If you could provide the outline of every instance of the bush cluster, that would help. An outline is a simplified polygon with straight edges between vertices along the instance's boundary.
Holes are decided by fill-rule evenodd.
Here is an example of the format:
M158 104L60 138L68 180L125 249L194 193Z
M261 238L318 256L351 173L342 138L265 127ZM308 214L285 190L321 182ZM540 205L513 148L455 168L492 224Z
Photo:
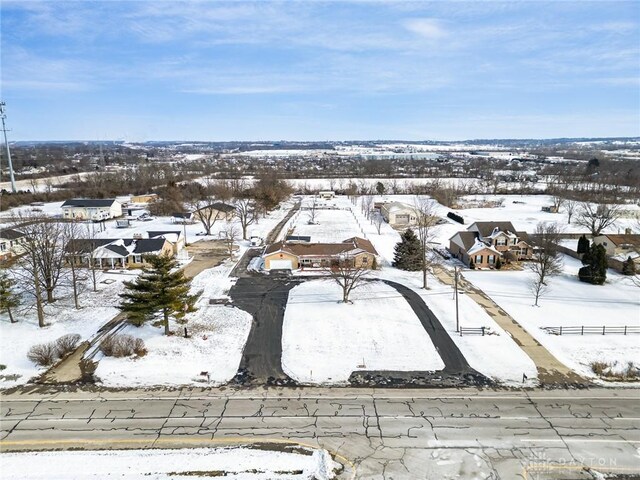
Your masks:
M131 356L131 355L144 356L147 352L143 339L132 337L134 336L123 334L106 337L100 344L100 349L105 356L112 356L117 358Z
M28 359L34 363L41 366L48 366L52 364L57 360L65 356L75 350L81 338L81 336L77 334L68 334L60 337L54 341L42 344L33 345L29 350L27 354Z

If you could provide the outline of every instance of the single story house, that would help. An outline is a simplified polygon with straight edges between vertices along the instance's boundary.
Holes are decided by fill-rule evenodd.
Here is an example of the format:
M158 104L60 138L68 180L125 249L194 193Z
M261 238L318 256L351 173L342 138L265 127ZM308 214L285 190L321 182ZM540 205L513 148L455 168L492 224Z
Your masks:
M608 256L629 255L633 252L637 252L640 253L640 234L632 234L629 233L625 234L602 234L593 238L593 243L597 245L602 245L605 249Z
M466 231L460 231L450 238L449 252L469 267L472 261L476 268L493 268L498 258L507 263L513 260L519 261L531 259L533 254L533 247L528 242L528 235L524 232L516 232L511 222L475 222L468 227Z
M352 259L357 268L373 268L376 262L377 252L369 240L354 236L339 243L315 243L282 241L269 245L265 250L263 256L266 270L279 269L295 270L309 268L326 268L345 258Z
M401 202L388 202L381 204L380 211L385 221L393 227L402 227L416 225L418 218L418 213L415 207Z
M319 191L318 196L319 197L323 199L328 200L335 198L335 192L333 191Z
M171 217L172 223L181 224L190 224L195 222L194 217L192 213L193 212L176 212L171 215Z
M66 248L68 261L73 261L80 265L93 265L98 268L138 268L144 265L143 255L161 255L174 256L173 246L164 238L160 238L136 239L84 239L76 240L72 243L67 244Z
M230 220L234 217L236 210L235 206L219 202L214 202L214 203L198 208L192 212L192 218L197 220L201 219Z
M122 204L115 199L71 199L64 202L61 207L63 212L63 218L68 219L87 220L102 221L122 216Z
M149 239L164 238L171 246L174 254L178 254L185 246L185 238L182 231L178 230L172 231L148 231L147 234Z
M12 257L20 255L25 252L23 244L26 242L26 238L25 234L15 229L5 228L0 230L0 260L6 260Z
M135 195L131 197L131 203L141 204L145 204L152 203L158 200L158 194L152 193L150 194Z

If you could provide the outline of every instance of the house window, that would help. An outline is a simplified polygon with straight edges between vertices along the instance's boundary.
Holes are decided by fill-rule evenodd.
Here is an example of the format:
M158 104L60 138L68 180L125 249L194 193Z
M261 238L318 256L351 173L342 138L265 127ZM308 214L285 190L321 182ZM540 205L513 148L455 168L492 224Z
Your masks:
M313 264L313 260L311 259L306 258L301 260L302 264L303 265L308 266Z
M5 251L7 250L7 246L6 243L2 243L1 245L0 243L0 251Z
M495 255L489 255L488 258L488 263L491 265L495 263Z
M362 260L361 264L363 265L367 265L368 263L368 256L367 258L366 256L362 258Z
M515 238L512 240L512 244L515 245L517 244L517 238Z
M475 258L474 263L479 264L481 264L483 261L483 256L481 255L476 255Z
M142 261L142 256L140 255L134 255L134 263L141 263Z
M496 245L499 246L506 246L507 244L507 239L503 237L501 237L496 240Z

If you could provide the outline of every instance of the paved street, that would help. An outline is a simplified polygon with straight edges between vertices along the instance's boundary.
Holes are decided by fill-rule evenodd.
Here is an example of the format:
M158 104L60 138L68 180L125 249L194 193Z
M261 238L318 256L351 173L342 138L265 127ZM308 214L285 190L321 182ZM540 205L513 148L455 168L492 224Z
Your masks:
M191 447L260 442L293 441L325 448L342 458L346 468L340 478L392 479L421 478L513 478L547 479L592 478L576 467L582 464L615 473L640 473L640 393L635 390L561 390L529 392L467 389L417 390L309 389L222 389L206 390L189 388L176 391L143 391L42 393L36 390L6 394L1 397L2 451L14 451L30 449Z

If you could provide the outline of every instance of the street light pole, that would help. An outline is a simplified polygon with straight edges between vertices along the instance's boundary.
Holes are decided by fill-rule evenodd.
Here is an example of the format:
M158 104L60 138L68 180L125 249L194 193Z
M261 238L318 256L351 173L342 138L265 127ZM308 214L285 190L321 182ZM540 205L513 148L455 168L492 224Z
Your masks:
M456 332L460 332L459 318L458 297L458 266L454 267L454 273L455 295L455 299L456 319Z
M7 138L5 120L6 116L5 109L5 102L0 100L0 117L2 124L2 130L4 135L4 139L8 166L10 178L11 188L12 192L16 193L17 190L15 180L10 151L10 149Z

